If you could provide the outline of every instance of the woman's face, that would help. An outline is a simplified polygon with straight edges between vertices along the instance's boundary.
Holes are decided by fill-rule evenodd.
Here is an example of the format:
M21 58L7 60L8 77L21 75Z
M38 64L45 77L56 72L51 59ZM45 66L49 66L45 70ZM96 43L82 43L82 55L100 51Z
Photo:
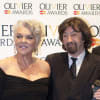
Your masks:
M15 34L15 44L17 51L17 53L23 55L27 55L32 54L33 51L35 47L35 38L33 34L29 31L29 29L23 26L20 26L17 30L17 32Z

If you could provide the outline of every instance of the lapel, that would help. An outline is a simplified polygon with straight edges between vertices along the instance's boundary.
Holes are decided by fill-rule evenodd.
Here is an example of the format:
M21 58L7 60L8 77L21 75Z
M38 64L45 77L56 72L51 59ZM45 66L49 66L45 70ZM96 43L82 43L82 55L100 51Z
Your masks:
M63 75L66 73L66 71L68 69L68 55L67 52L60 53L59 57L57 57L55 61L56 63L54 63L56 67L55 72L59 74L59 77L60 77L60 75L62 76ZM58 60L57 59L58 59ZM57 60L57 61L56 61ZM54 65L53 65L54 66ZM57 71L58 70L58 71Z
M67 53L63 53L62 57L60 58L62 58L62 62L63 68L62 67L63 73L62 72L63 76L63 78L62 76L60 81L61 85L63 88L62 94L64 95L64 93L66 97L66 93L68 96L69 93L70 87L71 89L70 84L72 80L72 78L69 68L69 66L68 61L69 63L68 58L68 53L66 52ZM66 87L67 87L67 88L66 89Z
M86 55L84 59L79 72L76 80L77 80L78 85L81 84L81 85L85 83L87 82L85 81L88 81L91 76L92 73L95 69L96 68L91 66L93 66L92 62L91 58L92 60L92 57L90 53L88 52L86 52Z
M64 72L65 71L69 68L68 65L69 67L68 61L69 63L68 58L68 53L66 51L62 56L64 68Z
M82 64L80 70L76 79L79 83L83 82L84 81L85 82L89 77L90 76L91 76L92 71L95 70L95 67L92 67L92 63L90 62L92 62L91 58L92 60L92 55L88 52L86 50L86 54ZM61 55L61 59L60 60L62 64L61 68L59 69L63 71L61 72L64 73L64 77L65 77L69 78L67 77L71 78L69 77L70 75L69 67L68 60L68 53L66 52L62 54Z

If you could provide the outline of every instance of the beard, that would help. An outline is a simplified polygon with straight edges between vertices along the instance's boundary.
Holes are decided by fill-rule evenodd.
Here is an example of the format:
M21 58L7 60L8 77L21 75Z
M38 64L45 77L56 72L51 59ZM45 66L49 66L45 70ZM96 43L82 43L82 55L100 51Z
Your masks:
M65 47L68 53L73 54L75 54L78 50L78 48L76 42L70 42L66 44Z

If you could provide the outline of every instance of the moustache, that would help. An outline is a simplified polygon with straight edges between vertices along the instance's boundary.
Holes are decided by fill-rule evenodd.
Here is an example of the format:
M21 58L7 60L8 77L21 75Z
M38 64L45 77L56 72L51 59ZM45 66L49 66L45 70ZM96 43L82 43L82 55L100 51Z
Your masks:
M65 45L67 46L74 45L76 43L70 42Z

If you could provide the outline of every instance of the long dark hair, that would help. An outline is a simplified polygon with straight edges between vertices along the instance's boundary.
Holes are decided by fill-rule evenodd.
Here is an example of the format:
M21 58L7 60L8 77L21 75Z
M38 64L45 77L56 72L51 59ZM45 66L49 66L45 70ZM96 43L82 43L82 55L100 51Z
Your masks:
M59 38L62 42L63 38L63 34L66 29L66 28L70 27L74 28L72 29L75 30L77 32L81 32L82 34L83 40L85 41L84 44L85 49L87 49L91 47L92 39L92 33L88 25L85 21L78 17L73 17L69 18L65 20L59 25L58 30L59 34ZM65 49L64 46L63 48Z

